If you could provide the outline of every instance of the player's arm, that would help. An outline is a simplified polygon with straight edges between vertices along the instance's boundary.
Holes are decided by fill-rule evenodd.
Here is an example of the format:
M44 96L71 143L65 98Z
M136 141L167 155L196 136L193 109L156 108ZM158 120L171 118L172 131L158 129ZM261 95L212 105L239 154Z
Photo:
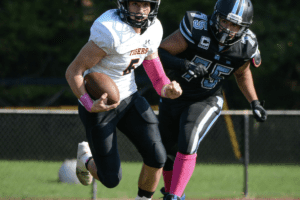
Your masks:
M185 59L183 59L176 57L176 55L184 51L188 48L188 44L182 35L180 31L181 30L176 30L176 31L163 40L158 50L159 56L163 64L164 68L169 69L181 70L185 70Z
M184 51L188 48L188 44L187 42L181 33L179 29L178 29L162 41L161 45L160 43L160 48L165 50L171 54L172 55L176 55Z
M165 73L157 52L154 52L146 57L143 63L144 68L156 91L160 96L172 99L178 98L182 93L182 89L176 81L171 82Z
M240 89L250 104L252 109L253 109L253 113L256 120L260 122L264 122L267 118L267 114L265 110L259 101L257 95L254 85L252 74L250 68L250 61L248 61L235 72L234 75L236 79L238 85Z
M189 71L192 75L201 77L207 74L208 73L206 69L203 65L193 63L186 59L179 58L174 55L176 55L185 51L188 47L188 43L180 31L179 29L165 39L162 42L158 51L159 52L159 56L163 64L164 68L169 69L175 70L179 70L185 72Z
M72 62L68 67L66 71L66 78L73 92L78 99L87 92L84 85L84 81L83 74L86 70L91 68L101 61L101 60L106 54L103 50L96 45L93 41L88 41L83 47L75 58Z
M91 112L97 112L106 111L115 108L117 105L114 104L110 106L106 106L105 100L108 94L102 96L98 101L93 102L87 93L85 88L83 75L84 71L91 68L99 62L100 62L102 58L106 56L106 53L100 48L91 40L86 43L72 62L67 68L65 76L67 81L76 97L77 97L87 110Z
M252 74L250 68L250 61L247 62L237 70L234 73L237 83L240 89L248 101L250 103L255 100L259 100L258 99L254 85Z

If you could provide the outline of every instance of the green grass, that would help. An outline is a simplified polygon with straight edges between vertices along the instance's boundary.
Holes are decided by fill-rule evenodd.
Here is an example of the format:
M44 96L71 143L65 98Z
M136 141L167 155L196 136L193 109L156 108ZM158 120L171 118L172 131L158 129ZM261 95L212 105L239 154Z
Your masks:
M58 182L58 172L62 162L16 161L0 161L0 197L28 198L32 197L41 198L91 198L92 194L92 186L83 186L79 184L70 184ZM187 199L192 198L239 198L243 197L244 173L244 169L242 165L212 165L208 164L202 165L198 164L190 181L185 191L187 195ZM299 166L287 165L279 165L275 166L267 165L249 165L249 197L289 197L300 198L300 173ZM98 182L97 193L97 198L129 198L134 199L137 192L137 182L142 163L122 163L123 175L123 179L119 185L113 189L107 189ZM161 179L158 188L153 198L157 199L162 196L159 191L163 184Z

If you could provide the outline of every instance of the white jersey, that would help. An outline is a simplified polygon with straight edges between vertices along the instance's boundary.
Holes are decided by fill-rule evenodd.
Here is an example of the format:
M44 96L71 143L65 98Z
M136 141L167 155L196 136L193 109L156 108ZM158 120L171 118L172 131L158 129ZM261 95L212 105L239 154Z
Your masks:
M124 99L137 91L137 86L135 82L134 68L139 67L146 57L157 51L162 39L163 32L161 24L159 20L155 18L155 23L149 27L147 29L143 34L137 34L131 26L121 21L116 9L107 11L98 18L91 27L91 31L89 41L91 40L108 54L97 64L85 72L85 75L91 72L97 72L104 73L111 77L117 85L120 93L120 100Z

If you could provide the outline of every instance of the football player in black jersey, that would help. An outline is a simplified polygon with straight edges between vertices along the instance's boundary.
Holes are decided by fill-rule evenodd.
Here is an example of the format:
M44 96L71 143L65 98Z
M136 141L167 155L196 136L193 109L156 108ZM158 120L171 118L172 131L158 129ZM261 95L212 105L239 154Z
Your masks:
M257 68L261 63L261 59L256 36L249 28L252 22L253 14L253 7L250 0L218 0L215 6L213 14L209 16L200 12L194 11L187 12L180 24L180 28L163 40L159 50L159 55L164 67L169 70L169 75L170 79L175 80L179 83L183 91L182 96L174 100L162 98L159 104L159 126L163 142L167 151L168 157L163 173L165 187L161 191L164 195L164 200L183 200L185 196L183 192L194 170L198 148L201 142L209 130L220 115L223 105L222 84L225 79L233 74L240 89L250 104L255 118L258 122L264 122L267 118L267 113L258 99L255 89L250 68L251 63Z

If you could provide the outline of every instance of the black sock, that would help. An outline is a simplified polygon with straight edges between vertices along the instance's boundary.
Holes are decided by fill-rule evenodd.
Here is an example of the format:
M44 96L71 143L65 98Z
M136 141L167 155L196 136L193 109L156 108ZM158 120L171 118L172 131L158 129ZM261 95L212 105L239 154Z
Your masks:
M85 164L86 168L87 170L88 168L88 162L94 157L89 157Z
M143 197L143 196L147 198L152 198L152 197L154 193L155 192L150 192L143 190L139 188L138 189L138 195L139 197Z

